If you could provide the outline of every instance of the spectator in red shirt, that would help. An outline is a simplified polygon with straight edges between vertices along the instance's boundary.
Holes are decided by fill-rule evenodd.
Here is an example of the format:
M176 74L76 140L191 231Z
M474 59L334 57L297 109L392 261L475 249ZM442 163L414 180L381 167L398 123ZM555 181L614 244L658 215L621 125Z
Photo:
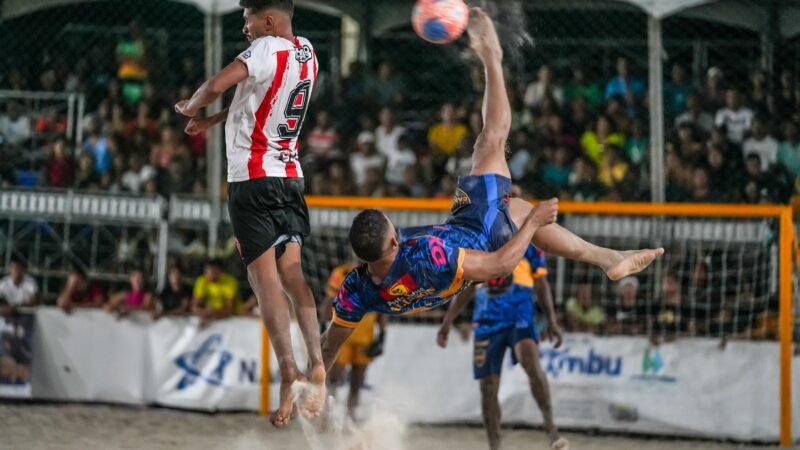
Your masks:
M61 188L67 188L71 186L73 182L74 164L71 156L67 155L66 150L66 142L62 139L58 139L52 143L50 150L50 155L46 164L45 174L47 186Z
M99 284L90 281L86 273L80 269L75 269L69 275L65 286L63 290L59 295L57 301L57 305L62 308L65 312L70 313L74 307L87 308L100 308L106 300L104 291Z

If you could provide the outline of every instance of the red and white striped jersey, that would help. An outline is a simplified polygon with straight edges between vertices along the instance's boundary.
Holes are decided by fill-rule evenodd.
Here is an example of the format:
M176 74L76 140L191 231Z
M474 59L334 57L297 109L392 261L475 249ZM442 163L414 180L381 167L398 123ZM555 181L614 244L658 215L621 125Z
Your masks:
M318 62L310 42L306 39L298 37L291 41L282 38L269 36L254 40L249 48L236 58L247 65L249 76L238 84L234 98L230 106L225 127L229 182L237 182L266 177L282 177L297 178L303 176L298 157L298 138L311 96L318 71Z

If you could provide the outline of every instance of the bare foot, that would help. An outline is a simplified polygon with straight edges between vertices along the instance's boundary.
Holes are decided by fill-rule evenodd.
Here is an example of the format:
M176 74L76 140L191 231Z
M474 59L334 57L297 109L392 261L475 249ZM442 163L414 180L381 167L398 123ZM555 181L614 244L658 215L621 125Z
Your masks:
M562 438L558 438L558 439L554 441L550 444L550 448L554 450L569 450L569 443L566 439Z
M469 23L467 31L470 38L470 43L472 48L483 61L493 57L500 59L503 57L503 51L492 19L479 7L471 7L470 12Z
M293 413L295 394L292 388L295 383L297 383L297 380L287 380L281 382L280 391L280 407L270 415L270 422L277 428L284 428L291 420Z
M611 267L606 272L608 277L613 281L617 281L627 276L640 272L646 268L659 256L664 254L664 248L648 249L642 250L621 252L623 259Z
M298 404L300 412L305 418L318 418L322 413L324 408L326 397L326 373L323 365L319 365L311 369L308 382L300 383L295 383L295 391L298 396Z

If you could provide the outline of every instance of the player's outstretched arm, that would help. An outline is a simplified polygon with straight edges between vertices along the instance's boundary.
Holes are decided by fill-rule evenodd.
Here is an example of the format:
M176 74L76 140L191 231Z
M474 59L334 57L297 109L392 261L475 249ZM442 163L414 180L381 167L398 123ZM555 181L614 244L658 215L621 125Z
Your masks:
M336 360L340 349L353 332L355 328L347 328L333 323L321 337L321 347L323 360L325 365L326 373L330 373L333 364Z
M175 105L175 111L189 118L195 117L201 109L211 104L223 93L248 77L248 69L243 61L236 59L216 75L202 84L189 100L182 100Z
M524 256L536 231L540 228L555 222L558 210L558 199L553 199L541 202L531 210L516 235L508 242L496 251L491 253L472 250L465 250L465 255L463 263L463 277L468 280L475 281L487 281L511 273L519 262Z
M449 307L443 319L439 330L437 334L437 343L441 348L445 348L447 344L449 332L452 325L455 320L461 313L466 305L474 299L476 286L474 284L450 301Z

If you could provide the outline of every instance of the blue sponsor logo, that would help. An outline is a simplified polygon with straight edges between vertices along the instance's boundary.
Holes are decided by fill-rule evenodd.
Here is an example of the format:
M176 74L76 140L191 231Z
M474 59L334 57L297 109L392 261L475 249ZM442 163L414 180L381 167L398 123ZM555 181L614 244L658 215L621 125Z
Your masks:
M602 355L591 348L586 356L570 355L570 348L552 349L542 350L540 357L546 372L554 379L563 374L579 374L591 376L614 377L619 377L622 371L622 356L617 357Z
M631 378L635 380L646 381L655 381L669 383L674 383L677 381L675 377L662 374L666 365L664 358L661 353L659 348L649 348L645 349L642 360L642 373L639 375L635 375Z
M212 334L195 350L183 353L175 359L175 364L184 372L175 388L180 391L195 385L198 381L202 381L210 385L225 388L224 382L226 372L231 366L235 367L233 354L224 348L223 339L220 334ZM258 360L241 358L238 360L239 374L237 379L239 384L249 384L258 383ZM216 362L209 365L212 361Z

